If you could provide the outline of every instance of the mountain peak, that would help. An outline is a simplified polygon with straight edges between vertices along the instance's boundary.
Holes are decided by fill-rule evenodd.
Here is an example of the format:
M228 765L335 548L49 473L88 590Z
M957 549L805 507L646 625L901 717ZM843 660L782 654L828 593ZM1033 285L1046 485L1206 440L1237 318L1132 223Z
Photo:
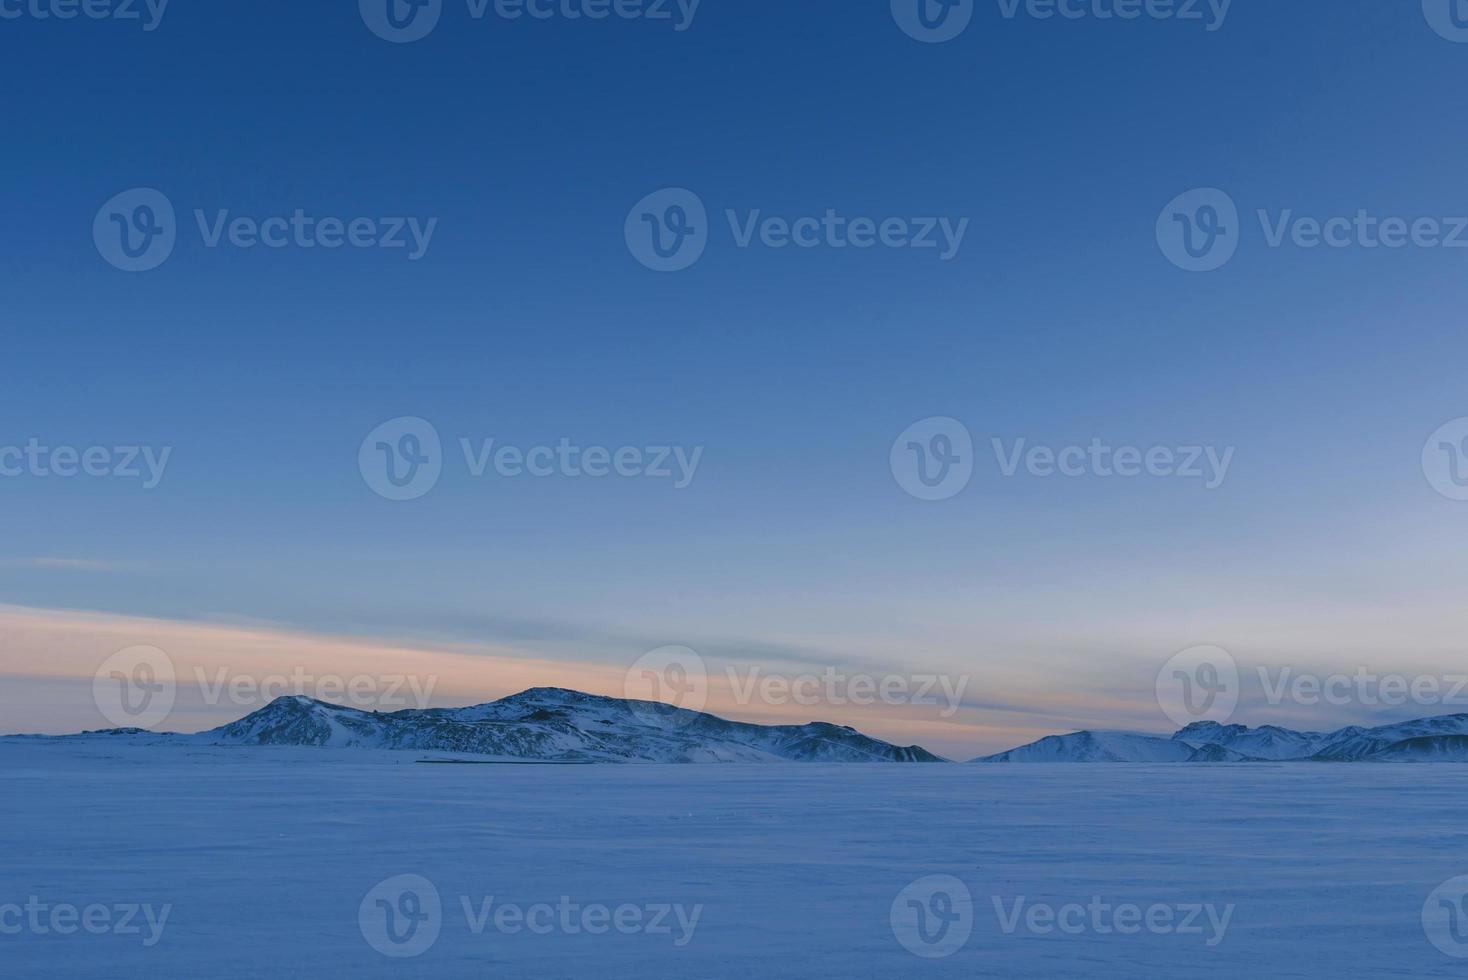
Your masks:
M570 689L557 687L533 687L499 700L503 702L513 703L525 701L546 702L564 702L569 703L591 701L613 700L604 697Z
M1189 724L1171 736L1175 739L1184 740L1194 737L1204 737L1235 736L1245 734L1250 730L1243 724L1225 725L1215 721L1200 721Z
M277 713L307 711L318 709L334 711L351 710L340 706L304 695L292 694L278 696L255 712L270 712Z

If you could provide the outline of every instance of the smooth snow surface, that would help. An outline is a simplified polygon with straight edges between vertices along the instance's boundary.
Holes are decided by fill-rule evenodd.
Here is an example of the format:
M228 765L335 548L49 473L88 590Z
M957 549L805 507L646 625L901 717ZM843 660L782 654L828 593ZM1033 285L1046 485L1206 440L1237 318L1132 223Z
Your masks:
M1468 768L1387 765L1047 766L741 765L737 766L417 765L412 753L304 748L219 748L41 739L0 741L0 902L173 905L160 942L148 949L137 935L0 935L3 976L31 978L286 977L734 978L1079 977L1450 977L1465 969L1427 942L1419 915L1433 888L1468 870ZM1007 911L1024 902L1235 905L1227 934L1211 949L1200 934L1003 934L992 903L996 895ZM673 935L472 932L460 903L556 904L563 895L578 905L703 906L691 939L679 948ZM901 889L930 874L956 877L974 896L972 935L946 959L918 959L895 939L890 913ZM388 960L365 940L358 912L375 885L399 874L430 880L443 900L440 933L415 959Z

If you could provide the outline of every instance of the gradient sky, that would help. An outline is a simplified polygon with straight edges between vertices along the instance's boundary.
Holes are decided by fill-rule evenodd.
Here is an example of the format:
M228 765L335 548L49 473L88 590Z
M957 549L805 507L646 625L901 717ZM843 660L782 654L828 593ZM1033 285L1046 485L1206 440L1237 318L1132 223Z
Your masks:
M1419 463L1427 435L1467 411L1468 250L1267 249L1254 214L1465 216L1468 48L1433 33L1416 2L1237 0L1221 31L1173 21L1009 20L983 2L964 36L922 45L899 31L886 1L705 0L690 31L642 21L471 21L454 0L429 38L396 46L371 35L351 2L171 5L157 31L109 21L0 20L1 222L13 231L0 279L7 370L0 395L0 444L172 446L166 478L155 490L109 479L0 478L1 732L95 726L89 673L114 642L158 642L185 659L242 628L293 637L287 659L349 671L357 641L420 656L480 656L440 700L467 704L538 681L506 664L563 664L553 681L613 693L622 668L651 647L685 643L719 664L970 675L967 708L947 726L903 712L807 711L960 756L1086 725L1162 729L1151 676L1177 649L1217 642L1246 662L1441 672L1463 664L1466 504L1435 494ZM396 504L371 493L355 465L359 443L381 421L410 414L431 420L446 440L704 447L696 481L471 479L453 457L428 497ZM205 249L191 228L191 211L438 218L430 252L414 263L399 252ZM1211 492L1188 480L1001 477L989 438L1035 442L1235 446L1227 482ZM721 216L725 208L779 215L968 217L962 252L736 249ZM178 249L159 270L126 275L101 260L90 238L93 215L114 194L138 186L162 189L184 219ZM627 252L622 224L638 199L665 186L692 188L709 207L715 236L700 263L676 275L647 271ZM894 482L887 455L898 432L929 415L962 419L978 442L978 469L967 491L942 503L914 500ZM1192 187L1224 188L1244 212L1244 245L1223 270L1191 275L1166 261L1153 232L1164 204ZM62 610L105 615L100 637L62 657ZM1241 717L1334 727L1372 714L1294 709Z

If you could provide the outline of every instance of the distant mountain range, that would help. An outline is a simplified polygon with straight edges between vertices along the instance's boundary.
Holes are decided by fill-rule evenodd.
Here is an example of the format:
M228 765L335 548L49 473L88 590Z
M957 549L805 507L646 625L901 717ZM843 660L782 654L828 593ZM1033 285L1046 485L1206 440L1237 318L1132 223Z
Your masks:
M1369 728L1354 726L1331 732L1301 732L1274 726L1254 728L1210 722L1193 723L1168 738L1119 732L1087 731L1048 737L1009 751L971 761L978 763L1134 762L1251 762L1274 761L1369 762L1468 762L1468 714L1456 714Z
M162 734L136 729L115 729L62 738L124 738L176 744L342 747L464 754L508 761L571 763L651 762L684 763L835 762L841 763L948 762L918 746L900 747L835 724L816 722L795 726L768 726L737 722L660 703L619 699L556 688L536 688L492 702L463 708L373 712L344 707L302 696L285 696L232 723L196 735ZM1243 763L1295 761L1344 762L1468 762L1468 714L1454 714L1370 728L1352 726L1329 732L1302 732L1275 726L1252 727L1205 722L1192 723L1169 737L1113 731L1084 731L1048 737L999 754L973 759L972 763Z
M301 696L285 696L233 723L195 735L158 735L133 729L87 733L87 737L141 737L197 744L350 747L467 754L543 762L943 762L921 747L897 747L843 726L818 722L797 726L765 726L728 721L714 716L656 703L616 699L556 688L536 688L490 703L461 708L373 712L338 706Z

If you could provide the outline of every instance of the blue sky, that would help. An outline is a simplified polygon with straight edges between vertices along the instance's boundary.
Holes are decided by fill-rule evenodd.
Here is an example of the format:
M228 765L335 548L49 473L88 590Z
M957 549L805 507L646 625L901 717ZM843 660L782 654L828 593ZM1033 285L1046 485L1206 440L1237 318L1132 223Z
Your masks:
M1103 676L1109 663L1152 663L1195 643L1216 642L1254 657L1330 657L1405 666L1446 655L1464 579L1455 555L1468 506L1433 493L1418 461L1429 432L1468 411L1462 372L1465 251L1267 248L1254 210L1316 215L1464 216L1462 83L1468 48L1434 34L1415 3L1237 1L1220 30L1174 21L1008 19L986 2L958 39L922 45L897 29L887 3L703 2L691 30L640 20L473 21L455 0L425 40L390 45L367 31L353 4L172 5L155 31L113 21L0 20L5 160L0 217L16 233L1 278L8 357L0 443L172 446L166 478L153 490L109 479L0 478L0 596L7 604L439 642L499 644L542 655L620 664L673 642L757 661L771 654L973 673L976 686L1032 662L1034 690L1061 676ZM454 457L459 436L510 443L704 447L696 480L681 491L657 480L471 479ZM1227 482L1210 492L1189 481L1002 478L989 439L1061 446L1096 438L1117 444L1236 447ZM400 251L204 248L192 210L267 218L302 209L316 216L437 218L430 249L416 262ZM847 216L968 218L962 249L950 262L923 250L736 248L724 210L796 218L833 209ZM375 425L402 415L430 419L448 446L444 477L427 497L398 504L372 494L355 465L359 443ZM892 440L916 419L960 418L978 443L978 471L962 495L932 504L904 494L887 466ZM179 245L158 270L127 274L100 259L89 230L102 202L134 186L162 190L180 214ZM1243 213L1239 254L1216 273L1185 273L1165 259L1153 230L1167 201L1198 186L1225 189ZM711 243L693 268L663 275L638 265L622 238L629 208L661 187L690 188L709 207ZM1394 643L1357 651L1351 616L1375 609L1407 618Z

